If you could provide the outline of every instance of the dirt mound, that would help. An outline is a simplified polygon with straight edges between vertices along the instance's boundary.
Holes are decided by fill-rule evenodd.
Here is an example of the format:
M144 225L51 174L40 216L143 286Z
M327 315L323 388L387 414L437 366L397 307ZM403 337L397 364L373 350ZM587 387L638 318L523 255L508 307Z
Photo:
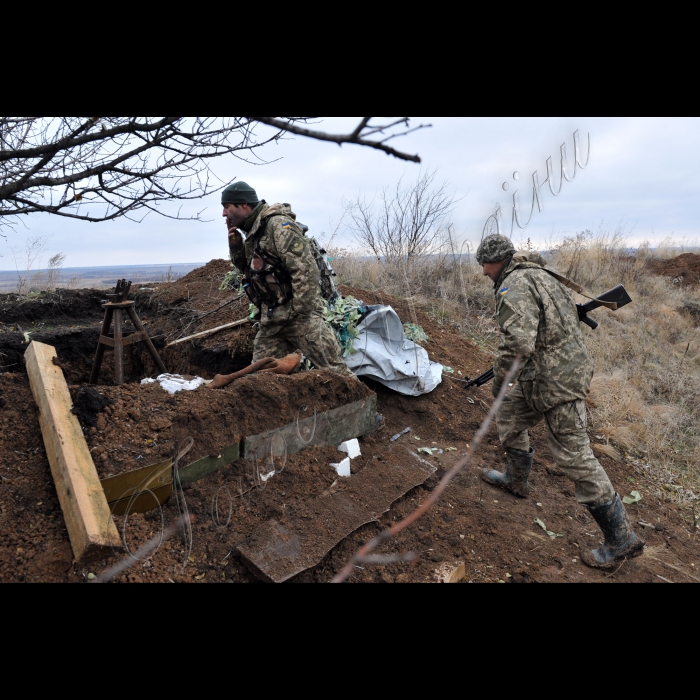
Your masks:
M161 285L157 292L157 298L170 305L176 305L185 302L191 302L196 303L211 299L217 294L225 276L232 268L231 261L219 259L212 261L206 265L194 270L184 277L171 284ZM217 296L224 296L223 292Z
M169 371L182 374L198 374L207 378L240 370L250 364L255 333L252 324L165 349L167 344L175 340L245 318L248 314L248 298L238 299L236 293L220 290L221 282L231 267L228 261L216 260L171 284L150 285L155 292L135 291L131 296L137 303L136 309ZM102 304L106 292L97 290L81 290L26 298L9 295L0 296L0 371L25 372L23 357L29 339L56 346L58 358L70 384L88 383L104 314ZM125 375L128 381L138 381L146 376L155 376L155 367L143 344L136 344L125 348ZM113 384L113 355L107 352L100 376L100 384ZM131 334L135 330L127 319L124 333ZM232 304L219 308L233 299Z
M674 505L657 500L633 465L615 463L606 457L600 458L621 496L638 490L644 499L628 511L649 547L645 557L624 564L615 572L593 571L580 564L581 551L598 545L601 535L586 509L576 506L573 486L551 463L544 429L540 425L531 436L536 453L531 498L524 502L483 484L479 478L482 467L502 467L505 459L494 427L471 468L461 474L434 510L381 550L382 555L414 551L420 556L417 564L355 569L353 582L433 582L438 568L465 561L469 582L678 582L697 581L700 550L693 526L685 522ZM250 428L253 416L259 429L295 419L297 411L324 410L340 398L341 384L322 384L333 375L312 372L312 380L297 377L265 379L265 393L275 400L261 400L260 378L245 379L211 398L199 393L169 396L156 386L97 387L98 391L116 404L97 414L97 426L87 429L89 445L102 472L142 466L170 456L179 440L191 434L197 445L193 460ZM455 369L432 394L416 398L403 397L369 381L365 383L376 393L385 424L361 443L363 455L353 462L353 473L369 473L369 481L383 482L391 468L422 458L438 467L437 476L399 501L378 523L365 526L336 547L321 564L297 577L295 582L327 582L367 540L414 509L446 470L462 457L492 402L489 387L467 392L457 380L484 372L493 362L452 327L435 323L418 309L416 319L432 340L425 345L432 359ZM185 491L186 502L196 518L191 553L177 537L118 580L133 582L247 582L255 580L235 554L237 547L270 519L294 518L300 527L322 529L325 523L309 510L310 500L345 485L329 465L341 456L334 448L313 448L287 458L282 471L261 488L251 488L254 466L242 459L232 469L214 474ZM101 561L91 570L72 565L71 551L44 448L27 377L20 373L0 376L0 477L0 582L36 581L81 582L122 557ZM211 310L231 297L206 278L228 270L225 260L200 269L189 284L190 300L176 305L158 292L139 304L141 316L162 333L184 332L182 322L191 323L193 334L212 319L196 320L192 313ZM126 530L131 551L161 531L161 513L131 517ZM183 354L170 357L172 364L190 357L233 357L224 333L201 344L185 343ZM411 309L397 299L356 289L342 288L368 303L390 303L405 321L413 321ZM212 325L245 317L246 301L242 309L224 312ZM162 509L165 523L178 517L173 500ZM391 437L409 427L413 431L392 444ZM536 520L561 537L551 538ZM142 377L151 374L144 361ZM344 402L355 398L350 388Z
M82 407L77 415L88 420L82 425L89 427L88 442L102 478L138 468L170 458L185 438L194 437L195 445L188 457L189 462L208 456L214 456L244 438L259 434L369 397L372 392L362 383L327 372L308 372L287 376L265 374L245 377L222 390L210 390L204 387L194 392L183 391L172 397L157 384L143 385L132 384L121 387L100 387L99 402L93 396L95 389L83 388L73 391L74 401ZM86 397L90 402L90 410L85 410ZM95 410L101 404L104 409Z
M670 260L660 261L650 261L647 266L653 273L662 276L669 277L680 284L689 285L696 285L700 284L700 255L691 253L687 253Z
M56 292L31 295L27 297L20 297L16 294L0 295L0 330L20 330L24 332L36 330L33 326L48 327L56 325L64 325L68 320L73 325L78 325L83 322L99 319L104 315L99 302L104 299L105 292L98 290L57 290Z

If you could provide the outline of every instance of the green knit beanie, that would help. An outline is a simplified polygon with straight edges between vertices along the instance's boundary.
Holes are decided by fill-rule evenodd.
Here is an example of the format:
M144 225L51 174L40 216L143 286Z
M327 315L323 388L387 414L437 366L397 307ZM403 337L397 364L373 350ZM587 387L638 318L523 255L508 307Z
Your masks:
M259 201L256 191L251 186L244 182L240 181L226 187L222 194L222 205L226 205L231 204L240 205L244 204L257 205Z

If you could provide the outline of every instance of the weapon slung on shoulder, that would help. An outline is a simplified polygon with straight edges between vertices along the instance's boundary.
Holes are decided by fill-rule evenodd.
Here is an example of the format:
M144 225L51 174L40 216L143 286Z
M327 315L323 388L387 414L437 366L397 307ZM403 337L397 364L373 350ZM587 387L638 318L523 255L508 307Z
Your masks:
M580 322L584 323L594 330L600 327L598 323L588 317L588 313L604 306L610 308L610 304L616 305L616 308L611 310L617 310L631 303L632 300L622 284L618 286L607 292L596 299L582 305L577 305Z

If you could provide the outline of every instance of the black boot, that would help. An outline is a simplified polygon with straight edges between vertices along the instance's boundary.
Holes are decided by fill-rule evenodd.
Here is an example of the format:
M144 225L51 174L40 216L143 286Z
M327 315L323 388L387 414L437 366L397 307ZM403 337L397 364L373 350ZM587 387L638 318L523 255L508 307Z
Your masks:
M487 483L491 485L508 491L521 498L528 498L530 491L528 478L531 471L535 452L531 449L529 453L516 450L507 449L507 465L505 474L496 471L484 470L481 478Z
M590 567L603 569L612 567L617 563L627 558L634 558L642 554L645 544L634 532L625 508L618 494L611 503L596 507L589 507L589 511L603 532L605 539L604 545L600 548L582 555L583 562Z

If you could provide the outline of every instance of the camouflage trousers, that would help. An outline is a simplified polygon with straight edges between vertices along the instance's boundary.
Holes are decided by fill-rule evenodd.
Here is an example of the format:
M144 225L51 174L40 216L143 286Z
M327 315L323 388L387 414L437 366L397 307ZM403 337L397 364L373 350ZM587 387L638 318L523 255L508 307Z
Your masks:
M328 326L320 314L313 314L309 316L301 316L278 323L268 323L263 325L255 340L253 362L269 357L281 359L292 353L301 352L318 370L329 370L342 375L351 377L355 376L348 368L342 358L341 349L333 332Z
M530 444L528 431L544 420L547 426L548 444L556 464L567 477L575 482L577 502L587 506L601 506L615 499L615 491L607 474L592 452L587 431L587 416L585 402L581 400L560 405L545 413L534 411L527 403L520 386L516 384L506 397L497 417L497 425L501 443L508 449L530 452Z

